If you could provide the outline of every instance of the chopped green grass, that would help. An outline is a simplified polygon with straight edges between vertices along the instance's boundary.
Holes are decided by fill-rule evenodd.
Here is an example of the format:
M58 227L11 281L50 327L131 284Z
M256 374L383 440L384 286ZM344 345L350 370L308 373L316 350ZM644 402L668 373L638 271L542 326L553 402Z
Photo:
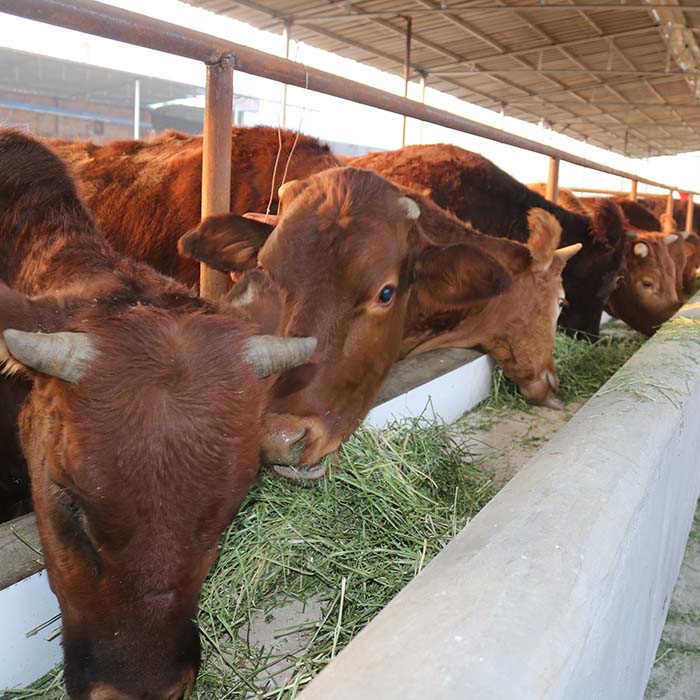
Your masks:
M606 336L593 343L572 338L561 332L557 332L555 340L554 357L560 382L560 386L557 395L564 402L586 401L640 348L645 339L639 335L622 338ZM512 409L529 410L529 406L518 391L517 386L505 378L501 370L497 367L494 372L494 381L492 391L483 404L486 409Z
M398 423L383 431L362 428L341 447L339 466L329 479L306 486L289 482L266 472L248 498L235 521L222 538L218 562L207 581L201 597L199 622L203 638L204 662L193 698L197 700L241 700L245 698L292 698L392 599L496 492L487 473L465 448L452 441L445 426L417 420ZM254 632L274 610L295 601L312 601L310 616L295 622L297 649L284 655L251 639ZM6 693L6 698L63 700L67 697L55 672L29 690Z

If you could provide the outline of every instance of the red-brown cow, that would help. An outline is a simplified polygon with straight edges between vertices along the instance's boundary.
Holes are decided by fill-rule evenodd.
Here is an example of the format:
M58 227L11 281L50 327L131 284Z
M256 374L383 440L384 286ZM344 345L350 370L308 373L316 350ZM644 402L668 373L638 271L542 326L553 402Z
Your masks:
M50 141L51 147L70 163L80 182L81 193L101 230L119 252L137 258L162 272L190 285L198 283L199 271L195 262L177 255L177 240L198 225L201 217L201 184L203 137L166 132L152 141L117 141L99 145L90 142ZM242 214L248 211L265 211L269 201L273 212L277 211L277 190L284 180L300 179L339 164L327 146L311 137L269 127L234 127L232 133L232 155L230 211Z
M678 269L684 261L682 272L682 287L677 287L680 296L694 293L696 286L697 273L700 268L700 237L695 233L688 231L678 231L676 226L679 217L676 217L672 225L671 230L676 232L682 240L683 256L678 251L678 246L673 244L669 247ZM658 231L662 230L662 220L665 215L664 212L658 217L641 203L619 198L615 198L623 210L628 221L635 227L647 230Z
M558 382L552 355L556 319L564 296L560 274L567 259L579 250L580 244L555 252L561 231L555 219L540 209L530 216L530 239L527 246L514 241L481 235L418 193L403 189L404 194L420 207L416 236L412 241L415 281L410 289L407 314L403 325L399 357L443 346L473 347L478 345L493 356L509 378L518 383L524 395L532 402L559 405L554 395ZM239 251L251 253L261 246L258 262L276 279L285 262L284 248L279 241L288 235L283 226L286 217L272 217L267 225L256 223L266 218L251 214L257 221L248 222L238 217L213 217L203 222L199 229L183 239L182 250L223 270L234 271L246 264ZM512 282L495 299L481 298L476 289L466 294L465 282L474 276L477 250L482 255L481 274L485 282L498 287L501 272L488 261L494 258L510 275ZM363 251L367 243L358 247L365 276L374 275L381 279L383 261ZM336 175L372 182L371 173L346 169ZM290 271L282 285L296 295L294 274ZM385 233L374 224L366 228L374 231L372 242ZM384 343L396 348L396 338L386 334ZM343 373L342 360L331 363L337 373ZM328 181L335 171L317 176L318 181ZM280 251L277 257L270 257L268 251L278 246ZM289 188L304 187L303 183L290 183ZM274 235L267 240L273 224L277 224ZM357 279L359 267L348 278ZM288 414L284 420L296 424ZM388 329L395 334L397 325Z
M215 557L219 535L232 519L257 474L267 385L257 378L307 361L314 347L313 339L276 339L253 337L251 321L228 300L214 305L195 297L186 287L114 252L83 207L65 165L44 146L19 132L0 130L0 281L0 359L5 372L20 374L33 383L19 416L20 440L30 473L34 506L50 582L61 606L66 686L75 700L121 700L125 698L180 700L190 694L201 656L195 618L199 589ZM270 363L269 351L280 351Z
M423 146L409 146L394 152L373 153L351 161L353 166L370 168L399 184L426 192L439 206L455 213L460 220L469 222L482 233L526 242L528 238L527 216L530 209L536 207L552 213L562 225L562 244L581 243L583 247L562 273L568 304L562 311L558 322L568 330L591 336L597 336L604 303L617 284L624 258L624 224L618 208L611 204L599 210L594 218L574 214L533 192L482 156L452 145L436 144Z
M419 224L432 240L441 244L434 252L433 275L424 275L412 288L401 349L401 357L441 347L479 347L492 356L507 378L516 383L528 401L553 407L562 406L554 394L559 386L553 351L557 319L565 298L561 277L565 263L580 250L580 243L556 251L562 228L552 215L540 209L531 209L528 218L530 233L527 246L515 241L479 234L420 194L408 192L419 203L421 210ZM446 258L459 256L461 245L467 241L491 255L509 271L513 279L508 289L493 299L468 302L453 299L455 280L443 267Z
M620 283L610 295L605 307L608 312L644 334L650 335L680 307L683 291L683 272L685 265L685 254L682 241L677 234L664 235L661 231L661 224L646 210L636 203L628 200L621 203L616 200L615 206L619 206L625 219L627 245L624 269ZM559 188L558 203L565 208L594 217L599 209L611 206L610 200L603 198L590 198L580 199L567 189ZM544 189L543 183L530 186L541 193ZM651 227L645 231L644 225ZM633 223L627 213L632 215Z
M336 449L369 410L390 368L399 355L410 287L436 275L434 266L439 264L439 273L453 279L451 291L456 305L487 298L504 291L512 281L509 272L486 252L468 242L444 252L414 225L421 212L417 203L376 173L353 168L338 168L287 184L280 189L281 215L276 226L232 215L212 216L181 240L180 251L224 271L237 271L257 265L284 291L285 303L281 327L287 336L315 334L319 345L311 364L290 372L276 382L267 419L268 432L264 444L265 460L276 465L314 465L321 457ZM321 476L324 466L303 471L304 476ZM252 281L244 296L253 300L257 295ZM287 476L297 473L276 467Z

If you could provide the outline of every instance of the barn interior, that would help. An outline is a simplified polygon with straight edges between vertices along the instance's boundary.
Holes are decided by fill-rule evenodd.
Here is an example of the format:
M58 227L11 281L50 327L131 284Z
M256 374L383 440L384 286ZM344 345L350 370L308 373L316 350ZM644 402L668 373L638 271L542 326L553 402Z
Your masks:
M677 369L689 388L687 400L665 375L650 388L624 370L640 350L653 358L667 346L693 366L697 342L696 297L651 341L608 316L600 342L588 344L558 333L553 350L561 381L562 411L530 406L483 352L445 348L398 362L360 431L340 453L337 475L321 485L291 486L265 473L241 517L224 536L218 565L206 585L200 604L200 626L206 636L206 662L193 698L329 698L330 686L315 685L315 677L331 678L340 651L356 665L372 664L356 652L355 635L373 620L427 565L463 529L503 491L507 499L534 471L540 454L569 422L590 420L590 410L610 410L608 393L637 401L640 413L657 408L664 421L686 421L697 392L695 369ZM634 171L602 165L549 147L489 127L486 137L537 150L535 182L548 180L546 197L557 201L560 170L591 167L615 179L577 189L578 193L636 198L639 186L659 193L661 212L680 205L687 229L696 228L698 185L680 187L645 167L646 159L700 152L700 6L688 0L631 3L573 0L561 3L491 0L187 0L188 5L282 37L283 56L291 59L290 42L300 42L404 79L404 94L428 109L427 88L639 162ZM0 47L0 123L14 125L38 136L105 143L133 138L147 139L169 128L196 135L205 129L204 85L160 78ZM645 637L656 637L633 674L645 700L682 700L700 681L700 592L696 479L679 474L676 489L685 491L682 522L673 533L669 568L682 571L672 599L674 576ZM59 664L60 617L52 598L3 598L3 591L41 574L44 565L32 514L0 525L0 561L13 561L12 575L0 580L0 611L34 606L34 618L16 617L15 636L0 643L17 657L42 656L50 662L32 666L32 687L8 675L6 699L66 700ZM260 117L263 97L238 91L234 77L232 124L251 125ZM345 140L330 143L335 154L359 155L377 148L363 146L362 131L371 129L371 117ZM411 697L393 664L386 674L393 684L372 697ZM290 85L313 84L320 70L296 64ZM0 12L28 16L43 0L26 4L0 0ZM352 697L357 690L342 672L337 697ZM668 419L659 404L677 402L680 418ZM668 495L661 519L667 528L674 497ZM108 37L119 30L98 21L95 32ZM27 651L15 638L38 644L41 651ZM149 45L152 40L134 31L133 43ZM656 579L648 597L656 603L660 585ZM375 639L390 647L385 628ZM419 98L408 86L419 83ZM348 534L348 522L361 525ZM286 91L278 109L285 110Z

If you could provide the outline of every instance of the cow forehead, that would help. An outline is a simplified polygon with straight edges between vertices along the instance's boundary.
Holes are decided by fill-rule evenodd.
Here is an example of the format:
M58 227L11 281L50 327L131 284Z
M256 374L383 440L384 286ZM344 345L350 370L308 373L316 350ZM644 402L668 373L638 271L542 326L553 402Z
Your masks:
M61 387L72 424L68 437L75 474L85 491L95 497L106 498L104 491L115 485L148 496L148 489L170 490L181 483L198 490L197 482L202 481L202 492L214 478L226 482L235 474L236 458L247 442L255 439L263 398L262 392L250 367L240 360L245 330L218 314L172 317L161 310L139 309L121 319L90 330L97 349L96 361L78 386Z

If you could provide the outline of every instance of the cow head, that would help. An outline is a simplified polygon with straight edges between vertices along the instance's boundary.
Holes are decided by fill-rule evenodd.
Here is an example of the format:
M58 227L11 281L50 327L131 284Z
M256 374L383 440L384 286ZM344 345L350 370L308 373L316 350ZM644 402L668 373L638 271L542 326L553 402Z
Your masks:
M553 349L557 320L565 300L561 274L566 262L581 249L581 243L557 250L562 228L554 217L542 209L532 209L528 215L529 239L526 246L510 240L466 233L465 244L486 250L510 272L513 283L501 294L487 301L453 304L448 290L428 279L416 282L412 293L404 340L405 349L411 348L411 354L443 346L480 347L495 359L507 378L516 383L527 400L534 403L557 407L561 405L555 397L558 381L553 355ZM445 214L445 225L450 226L449 216ZM433 218L434 226L442 223Z
M613 292L608 303L609 312L635 329L650 336L661 324L670 318L681 305L676 285L676 265L669 249L679 241L679 236L674 233L665 234L657 232L629 231L627 235L628 241L628 249L625 274L621 286Z
M235 515L258 470L266 384L259 377L305 362L313 351L314 339L275 339L252 337L247 322L225 305L212 308L194 297L187 307L167 309L135 304L110 312L111 298L104 304L64 298L30 298L0 286L0 360L7 371L20 371L32 380L33 388L20 413L20 435L31 478L33 501L51 586L59 601L62 615L66 686L74 700L121 700L128 698L179 700L189 695L201 658L195 610L201 585L216 556L219 536Z
M602 310L610 295L620 283L624 274L625 256L625 222L624 217L618 205L610 199L602 199L590 205L592 211L589 223L589 234L581 250L563 272L564 284L567 290L567 303L560 316L559 323L571 333L580 332L583 336L594 337L598 334Z
M268 277L283 290L285 300L278 330L286 336L306 335L311 328L319 343L311 363L287 373L274 384L263 444L263 458L284 475L305 478L323 475L323 467L308 468L338 447L368 411L400 349L409 290L414 279L429 273L416 262L430 246L414 225L420 212L417 204L382 177L369 171L352 168L335 168L280 187L281 216L270 224L230 215L205 220L199 228L180 239L181 253L206 261L218 269L231 272L243 270L255 263L258 277ZM461 295L468 297L474 287L474 274L481 274L475 258L461 258ZM493 280L479 294L491 295L503 289L508 274L492 260ZM257 280L245 281L249 273L236 286L246 285L244 294L233 293L243 305L256 296ZM259 248L256 256L243 261L242 252ZM441 264L454 264L447 255ZM301 464L305 470L292 469Z

